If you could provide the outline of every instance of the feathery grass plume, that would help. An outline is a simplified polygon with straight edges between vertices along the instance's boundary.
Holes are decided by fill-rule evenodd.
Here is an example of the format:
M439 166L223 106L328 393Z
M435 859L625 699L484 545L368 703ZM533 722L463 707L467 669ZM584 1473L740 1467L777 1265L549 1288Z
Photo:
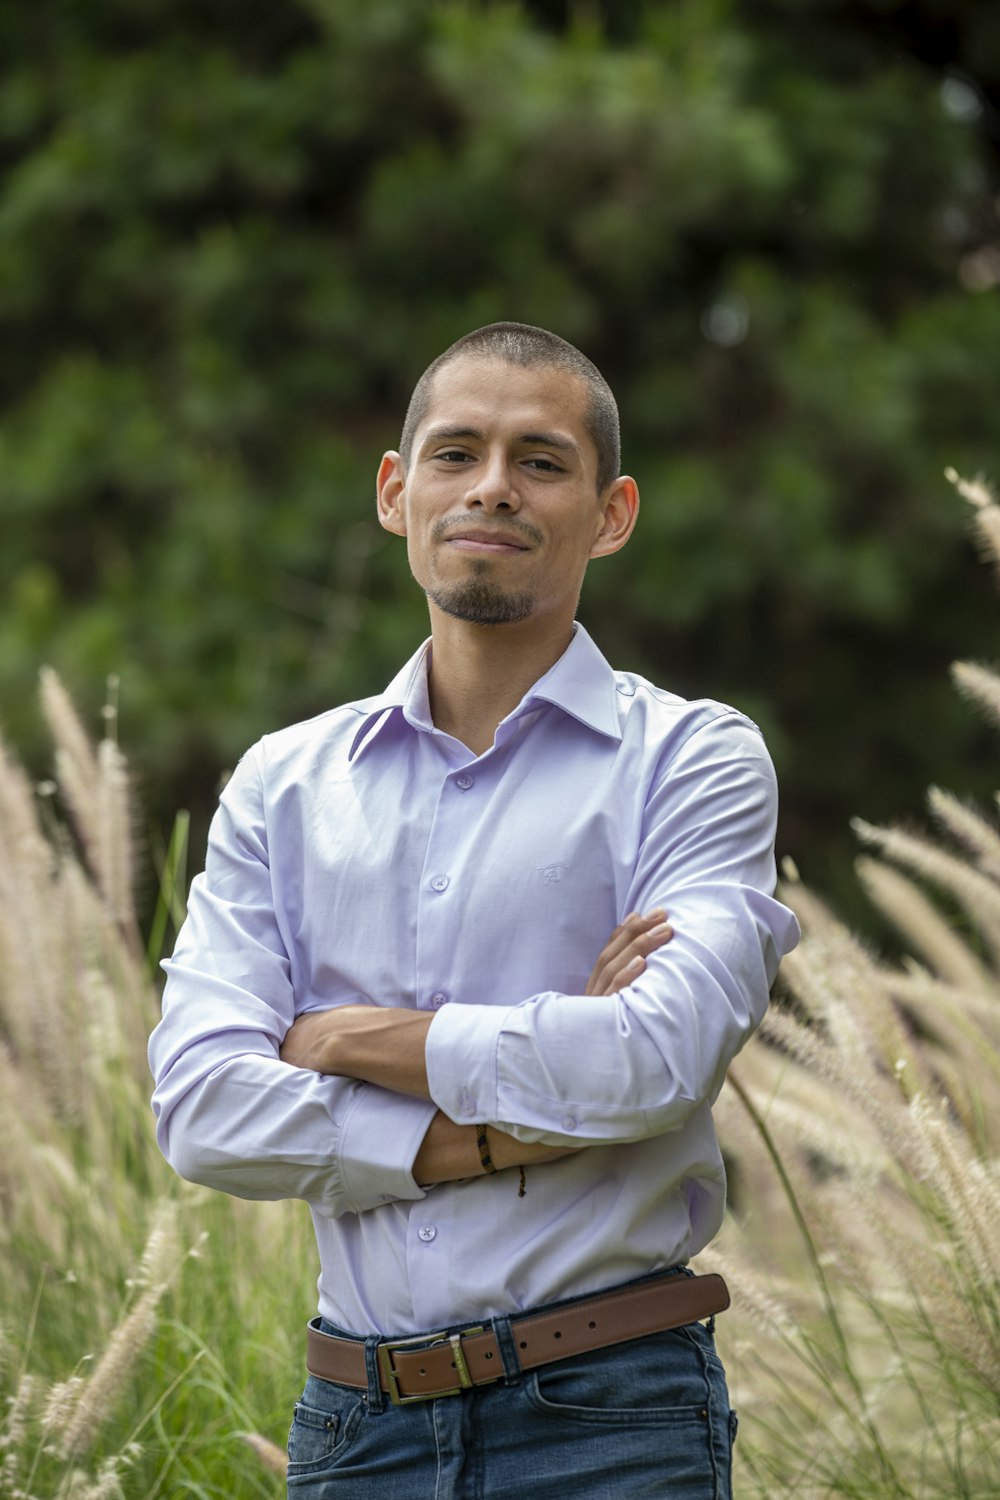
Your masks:
M76 1406L84 1383L84 1378L79 1375L73 1375L67 1380L53 1384L46 1393L40 1416L40 1424L43 1432L54 1432L58 1429L62 1429Z
M147 1239L139 1265L134 1275L130 1280L130 1285L141 1288L169 1285L175 1275L182 1257L180 1248L177 1205L173 1199L164 1199L155 1206Z
M241 1432L239 1436L255 1454L260 1462L267 1471L283 1476L287 1473L288 1463L287 1454L275 1443L255 1432Z
M933 786L928 790L928 803L932 813L942 828L968 849L983 872L995 880L1000 879L1000 834L977 809L939 787Z
M93 852L95 874L110 916L126 933L133 934L135 913L133 895L133 843L129 779L125 759L115 742L105 737L98 746L98 802L97 834Z
M935 1072L942 1083L942 1091L971 1138L985 1154L1000 1146L1000 1118L997 1111L986 1107L986 1097L1000 1086L1000 1047L997 1042L998 997L992 986L978 990L941 983L919 967L909 966L887 978L887 986L898 1003L906 1009L926 1038L925 1047L930 1048L933 1039Z
M147 1344L155 1328L157 1308L166 1288L163 1284L146 1289L115 1329L105 1351L79 1391L76 1403L62 1434L60 1448L64 1457L80 1459L90 1451L101 1427L108 1419L125 1386L137 1358Z
M912 870L955 896L973 918L995 955L1000 955L1000 888L965 861L926 838L895 828L878 828L856 817L850 824L861 841L876 847L890 860Z
M115 1455L102 1462L96 1476L92 1477L79 1470L73 1471L63 1491L66 1500L123 1500L124 1494L120 1477L121 1459L119 1455Z
M33 787L0 744L0 978L0 1025L17 1052L33 1056L39 1031L45 1028L55 1009L51 941L53 881L56 869L55 854L39 828Z
M0 1432L0 1495L13 1490L17 1479L28 1436L29 1422L36 1396L38 1383L34 1375L25 1372L21 1378L13 1396L9 1398L6 1421Z
M951 467L944 470L946 478L969 503L975 507L975 530L983 556L988 561L992 561L1000 575L1000 508L992 491L981 474L970 480L964 479Z
M61 1450L65 1457L79 1459L90 1450L101 1426L107 1419L121 1394L136 1361L154 1331L158 1305L179 1268L180 1259L176 1227L176 1210L172 1202L165 1201L157 1205L142 1257L134 1281L144 1288L138 1300L120 1320L94 1369L78 1390L75 1405L67 1420L61 1441Z
M43 712L55 745L56 778L88 861L92 862L100 840L100 773L95 751L67 691L55 671L45 666L40 673L40 696Z
M986 665L967 661L959 661L952 664L951 675L959 691L990 720L996 725L1000 725L1000 674Z
M752 1323L768 1329L770 1333L793 1337L797 1335L800 1326L798 1318L779 1292L777 1292L752 1270L748 1262L738 1259L732 1252L726 1253L714 1243L697 1254L695 1268L699 1274L718 1273L728 1278L738 1289L740 1313Z
M785 982L810 1016L821 1020L833 1053L828 1063L855 1081L872 1076L865 1087L880 1087L882 1074L892 1077L899 1058L908 1056L908 1045L898 1017L886 994L882 970L866 949L842 924L825 918L818 934L811 930L783 969ZM764 1034L776 1041L774 1027L779 1012L771 1011L764 1023ZM797 891L788 898L799 905L800 918L805 913ZM844 1005L842 996L846 987L854 997L851 1005ZM897 1081L909 1092L910 1079L902 1080L896 1072Z
M855 863L856 872L868 897L912 947L942 979L975 992L988 983L988 971L968 946L916 883L905 875L873 858L862 856Z

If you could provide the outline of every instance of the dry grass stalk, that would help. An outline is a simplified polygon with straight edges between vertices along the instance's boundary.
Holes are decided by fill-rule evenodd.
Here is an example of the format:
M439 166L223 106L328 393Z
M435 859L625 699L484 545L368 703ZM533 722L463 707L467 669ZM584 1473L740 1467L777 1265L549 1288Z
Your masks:
M238 1435L250 1447L266 1470L275 1474L283 1476L287 1473L288 1461L286 1453L275 1443L255 1432L243 1432Z
M79 1387L62 1435L60 1447L64 1457L78 1459L90 1451L100 1428L109 1416L122 1392L136 1361L155 1329L157 1308L179 1266L180 1260L176 1228L176 1212L173 1203L165 1202L158 1205L134 1282L145 1287L139 1298L114 1329L106 1348L90 1375Z
M111 739L103 739L98 750L98 779L97 835L93 853L95 874L108 911L113 920L126 932L133 931L135 918L133 894L133 846L129 780L125 760L117 745Z
M108 1345L91 1374L81 1387L74 1407L62 1435L60 1447L64 1457L82 1458L91 1449L101 1427L108 1418L121 1394L137 1359L155 1329L157 1307L167 1287L161 1285L148 1288L114 1330Z
M930 787L928 794L928 802L932 813L943 828L970 851L982 871L995 880L1000 878L1000 835L978 810L938 787Z
M852 826L863 842L878 847L885 857L911 870L954 895L974 919L995 953L1000 953L1000 889L990 880L960 858L925 838L899 829L877 828L860 819L853 819Z
M173 1200L165 1199L156 1205L150 1229L141 1259L130 1285L140 1288L167 1286L173 1278L181 1259L181 1255L177 1217L177 1205Z
M58 785L72 816L75 828L88 859L92 859L100 838L100 774L96 754L66 689L53 669L46 667L40 672L40 696L43 712L55 744L55 761Z
M16 1493L16 1485L28 1434L29 1422L37 1394L38 1382L31 1373L22 1375L14 1394L9 1403L6 1421L0 1435L0 1494Z
M1000 508L984 476L978 475L970 480L963 478L952 468L946 468L945 477L975 509L975 529L982 553L985 559L994 563L1000 572Z
M941 978L957 986L976 991L989 983L988 971L918 886L908 877L872 858L860 857L854 867L870 901L884 914L911 946Z
M1000 726L1000 674L986 665L962 661L953 663L951 670L953 679L960 692L989 719Z

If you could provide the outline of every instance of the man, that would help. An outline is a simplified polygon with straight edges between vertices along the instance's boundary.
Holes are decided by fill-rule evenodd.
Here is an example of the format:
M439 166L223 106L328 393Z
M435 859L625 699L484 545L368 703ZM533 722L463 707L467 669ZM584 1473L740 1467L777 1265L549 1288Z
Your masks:
M756 727L723 704L684 701L629 673L614 673L574 617L586 564L624 546L638 517L637 484L619 473L618 409L599 371L573 347L541 329L500 323L466 336L436 360L415 388L398 452L385 454L376 480L380 524L406 540L412 573L428 597L432 637L383 693L267 737L244 757L225 791L168 975L163 1020L150 1043L160 1144L179 1174L247 1198L303 1197L311 1206L320 1250L319 1314L308 1335L309 1378L290 1433L290 1493L377 1500L728 1496L733 1420L708 1318L727 1304L720 1277L694 1278L684 1265L720 1227L725 1177L709 1111L731 1059L761 1019L779 958L796 940L795 918L773 898L775 793L772 767Z

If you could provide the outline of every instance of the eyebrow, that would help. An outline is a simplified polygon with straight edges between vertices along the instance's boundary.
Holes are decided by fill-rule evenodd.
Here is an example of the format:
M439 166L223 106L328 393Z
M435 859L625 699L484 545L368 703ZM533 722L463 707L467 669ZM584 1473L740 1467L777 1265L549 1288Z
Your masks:
M539 446L569 453L580 457L579 447L573 440L552 432L531 432L521 434L517 440L519 444L526 446ZM452 426L442 425L430 429L424 437L421 447L434 442L465 439L485 441L485 434L482 430L464 426Z

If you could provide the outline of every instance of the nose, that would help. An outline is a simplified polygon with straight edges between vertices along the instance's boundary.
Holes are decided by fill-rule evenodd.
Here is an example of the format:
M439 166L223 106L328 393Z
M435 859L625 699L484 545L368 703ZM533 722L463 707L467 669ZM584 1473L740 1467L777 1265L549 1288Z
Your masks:
M506 455L500 452L489 454L481 465L477 465L466 496L466 503L469 508L480 508L491 513L497 511L516 512L520 507L520 500L514 480L511 466Z

